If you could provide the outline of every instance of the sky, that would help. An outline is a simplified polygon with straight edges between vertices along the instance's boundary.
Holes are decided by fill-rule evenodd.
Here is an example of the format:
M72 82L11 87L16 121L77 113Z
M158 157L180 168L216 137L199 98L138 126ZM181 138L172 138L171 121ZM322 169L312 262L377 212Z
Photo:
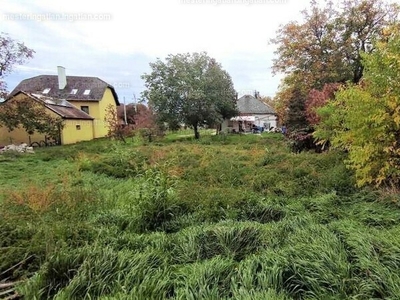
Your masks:
M66 75L98 77L114 86L121 102L129 103L139 101L141 93L145 88L141 75L151 72L149 64L159 59L163 60L170 54L205 51L210 56L216 59L231 76L238 95L251 94L256 90L263 96L275 96L283 74L273 75L271 69L276 45L270 43L270 39L274 38L279 27L293 20L301 20L301 11L309 6L309 0L142 0L124 1L120 0L104 1L71 0L67 1L41 0L0 0L0 32L8 34L11 38L19 41L35 51L34 58L22 65L16 66L12 74L5 78L10 92L23 79L39 75L57 75L57 66L66 67Z

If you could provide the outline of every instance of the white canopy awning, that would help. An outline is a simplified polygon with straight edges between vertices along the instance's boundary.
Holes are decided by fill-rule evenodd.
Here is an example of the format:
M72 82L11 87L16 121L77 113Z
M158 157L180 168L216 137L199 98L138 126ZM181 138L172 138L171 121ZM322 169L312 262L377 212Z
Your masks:
M233 121L241 121L254 122L255 120L255 116L236 116L238 117L234 117L229 120Z

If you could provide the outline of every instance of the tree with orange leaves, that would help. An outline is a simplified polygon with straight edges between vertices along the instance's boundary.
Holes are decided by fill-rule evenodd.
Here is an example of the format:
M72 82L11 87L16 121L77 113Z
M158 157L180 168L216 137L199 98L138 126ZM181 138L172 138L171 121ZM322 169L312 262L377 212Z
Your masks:
M303 22L292 21L280 28L272 42L277 46L276 57L273 62L273 72L287 74L277 96L277 101L281 102L278 106L284 118L288 116L290 108L291 96L294 89L301 89L304 97L308 98L308 93L312 90L320 90L327 84L334 83L359 82L363 75L364 68L362 60L362 53L371 53L374 49L374 41L382 36L385 28L396 22L400 11L399 5L386 3L382 0L346 0L342 2L341 7L335 8L332 2L326 1L324 5L320 5L320 2L313 0L309 9L303 11Z

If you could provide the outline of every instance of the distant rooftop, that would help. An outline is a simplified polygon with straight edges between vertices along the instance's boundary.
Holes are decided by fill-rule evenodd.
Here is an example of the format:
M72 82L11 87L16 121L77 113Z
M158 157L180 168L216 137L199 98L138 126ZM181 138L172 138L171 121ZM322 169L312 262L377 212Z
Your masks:
M238 109L241 114L276 114L275 110L272 107L251 95L244 95L237 100L237 105Z

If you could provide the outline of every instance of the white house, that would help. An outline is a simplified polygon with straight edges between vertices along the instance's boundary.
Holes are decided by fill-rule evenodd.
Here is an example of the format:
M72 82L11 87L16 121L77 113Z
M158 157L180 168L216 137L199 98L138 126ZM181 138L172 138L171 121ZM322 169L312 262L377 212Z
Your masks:
M237 107L239 112L239 116L230 119L224 120L221 126L221 132L251 132L253 125L264 128L264 130L268 130L272 128L276 128L277 124L277 115L275 111L272 107L251 95L245 95L237 100Z

